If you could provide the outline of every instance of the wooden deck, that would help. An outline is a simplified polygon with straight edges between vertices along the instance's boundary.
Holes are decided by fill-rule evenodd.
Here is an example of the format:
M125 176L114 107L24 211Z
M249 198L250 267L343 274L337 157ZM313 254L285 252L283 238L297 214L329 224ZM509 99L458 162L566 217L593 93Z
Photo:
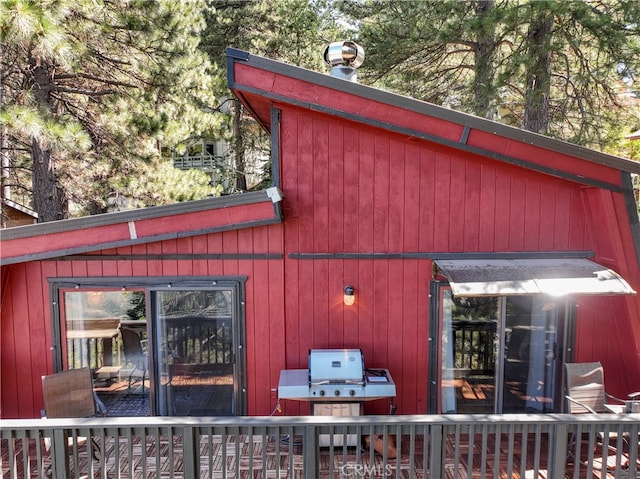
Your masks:
M234 436L220 437L200 442L200 478L304 478L302 437L293 437L293 443L287 435L277 438L265 435L251 437L241 436L238 442ZM549 478L546 468L546 441L542 441L538 453L542 457L537 470L534 464L535 444L524 445L514 441L515 452L511 465L506 459L505 440L497 448L494 440L474 442L472 452L465 445L465 438L448 437L446 444L446 458L442 477L452 479L494 477L517 479ZM158 438L156 442L137 437L130 441L122 437L116 446L113 438L107 438L103 465L98 460L92 460L94 470L93 477L132 479L174 477L183 477L182 464L183 451L181 439ZM410 436L402 436L398 458L384 458L377 452L360 447L336 447L331 455L331 448L321 448L319 458L320 479L370 477L418 479L425 477L424 446L421 436L415 436L414 448L410 448ZM24 467L18 469L18 477L31 478L43 477L37 469L37 449L34 441L30 439L29 458L29 473L25 474ZM87 451L80 450L77 456L79 475L72 469L72 477L91 478ZM618 478L612 471L603 470L596 458L591 477L595 479ZM8 478L9 449L3 440L2 449L2 478ZM587 468L583 465L578 473L569 465L565 478L587 478ZM50 457L44 453L41 469L47 471L50 464ZM632 469L626 478L637 478L638 469ZM493 467L496 461L500 462L498 476L494 476ZM15 450L14 457L22 458L22 450Z

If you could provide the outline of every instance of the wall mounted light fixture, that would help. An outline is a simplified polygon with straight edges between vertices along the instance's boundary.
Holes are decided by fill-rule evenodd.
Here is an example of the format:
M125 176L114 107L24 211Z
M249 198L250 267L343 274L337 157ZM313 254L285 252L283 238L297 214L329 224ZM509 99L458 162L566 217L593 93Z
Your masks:
M348 306L354 305L355 301L354 288L351 286L346 286L344 289L344 304Z

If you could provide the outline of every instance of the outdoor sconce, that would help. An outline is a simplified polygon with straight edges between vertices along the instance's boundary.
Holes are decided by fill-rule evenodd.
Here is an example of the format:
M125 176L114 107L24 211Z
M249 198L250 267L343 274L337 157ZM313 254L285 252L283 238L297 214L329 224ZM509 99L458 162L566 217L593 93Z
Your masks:
M350 306L354 304L355 302L354 288L351 286L346 286L344 289L344 303L346 306Z

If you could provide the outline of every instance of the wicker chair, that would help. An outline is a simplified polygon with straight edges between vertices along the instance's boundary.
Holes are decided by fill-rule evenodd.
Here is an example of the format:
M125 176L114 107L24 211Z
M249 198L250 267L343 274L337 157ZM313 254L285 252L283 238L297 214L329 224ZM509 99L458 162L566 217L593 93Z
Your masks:
M67 370L47 376L42 376L42 381L44 405L43 418L76 418L91 417L99 415L106 416L106 409L104 405L98 398L93 389L91 370L87 368ZM89 441L84 436L67 437L67 446L70 454L74 448L85 447L90 451L93 458L98 460L102 454L100 446L93 438ZM51 446L49 440L45 438L45 447L48 451ZM47 469L47 476L51 476L51 471Z

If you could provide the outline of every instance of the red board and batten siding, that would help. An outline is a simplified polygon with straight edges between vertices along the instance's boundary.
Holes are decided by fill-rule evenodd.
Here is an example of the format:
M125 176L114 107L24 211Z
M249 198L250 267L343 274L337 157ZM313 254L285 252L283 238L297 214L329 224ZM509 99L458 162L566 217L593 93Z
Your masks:
M360 127L320 114L283 106L281 114L281 187L285 196L285 253L363 253L534 251L569 251L578 250L611 251L611 266L624 273L635 269L623 267L625 251L633 251L628 230L616 238L614 222L625 219L624 203L614 206L596 199L603 211L595 212L588 207L590 195L599 194L597 189L474 155L371 128ZM286 359L288 368L305 367L308 348L360 347L368 365L389 367L399 385L399 413L420 413L426 411L428 304L428 286L431 275L431 261L408 259L322 259L286 259ZM589 347L614 347L619 351L638 351L637 340L625 333L629 321L618 322L615 337L610 337L605 321L594 325L588 317L601 318L606 313L600 305L607 304L626 318L636 317L635 298L610 298L593 301L587 298L578 314L578 357L590 358ZM347 283L356 287L357 304L350 309L339 304L342 289ZM611 352L600 357L614 367L625 355ZM286 413L299 413L299 407L287 404ZM606 226L598 219L605 214L611 217ZM607 345L598 344L603 336L609 337ZM621 199L621 194L602 192L606 195ZM630 279L637 286L640 280L631 275Z
M192 214L190 223L163 215L149 223L147 243L94 252L86 242L98 235L99 228L71 231L56 243L50 238L30 237L37 250L48 244L57 252L61 247L99 254L193 255L192 259L112 259L30 261L1 267L3 285L0 325L1 417L38 417L42 407L40 375L52 372L50 302L47 279L59 277L198 276L246 275L246 314L248 414L267 415L275 406L274 390L281 368L306 368L308 348L357 347L364 351L367 367L389 367L398 385L398 413L426 413L429 312L429 285L433 266L428 253L595 251L595 259L619 271L636 290L640 290L636 255L622 194L615 191L623 181L617 169L490 132L477 130L443 117L437 107L425 107L433 116L415 109L416 102L385 103L253 67L248 63L234 64L235 79L253 91L243 96L268 125L272 100L261 98L260 89L279 100L272 105L280 109L279 167L284 223L201 235L203 228L273 217L273 204L241 206L242 215L214 209ZM613 392L620 394L640 388L640 342L638 297L581 298L577 321L576 360L603 360ZM283 259L198 259L198 253L281 254ZM126 240L131 234L124 221L98 239ZM344 285L354 285L357 303L351 308L341 304ZM303 253L353 253L352 257L301 258ZM286 400L285 414L308 413L301 404ZM30 254L27 241L15 240L17 256ZM154 242L155 233L165 238L173 232L192 237ZM420 258L374 257L393 253L421 253ZM378 402L369 411L386 412ZM553 176L534 169L553 169ZM599 183L615 190L598 190ZM510 164L521 160L527 167ZM349 121L343 111L359 121Z
M284 366L285 337L284 328L283 261L271 259L237 260L233 259L209 260L101 260L40 261L28 262L3 267L3 279L8 275L2 291L3 298L0 325L1 354L0 375L2 382L0 417L7 418L39 417L43 407L40 376L53 372L51 353L51 321L48 278L142 276L225 276L246 275L246 304L248 413L252 415L267 414L276 406L270 390L277 387L279 372ZM252 254L282 253L282 237L281 224L234 231L102 251L103 254L213 253L232 252ZM8 388L9 384L18 386Z

